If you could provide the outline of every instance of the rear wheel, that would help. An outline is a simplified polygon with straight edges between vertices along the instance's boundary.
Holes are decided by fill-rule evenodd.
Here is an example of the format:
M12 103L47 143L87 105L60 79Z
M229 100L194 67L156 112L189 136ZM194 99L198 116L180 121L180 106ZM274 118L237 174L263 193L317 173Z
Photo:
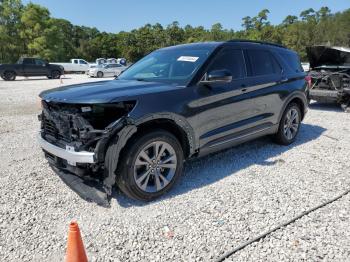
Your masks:
M170 133L166 131L160 130L136 138L132 140L124 151L123 157L120 160L117 175L117 185L121 191L130 197L139 200L146 201L150 201L160 196L169 190L181 176L183 168L183 151L181 146L177 139Z
M56 71L52 71L51 74L51 78L54 79L59 79L61 75L59 71L55 70Z
M98 78L102 78L104 74L102 73L104 72L99 71L98 73L97 71L97 76Z
M11 71L5 71L2 77L5 81L14 81L16 79L16 75L15 72Z
M300 128L301 118L301 112L300 108L297 104L293 103L292 103L290 104L289 104L284 112L280 122L278 131L276 135L275 136L275 140L278 144L287 145L288 145L294 142L298 133Z

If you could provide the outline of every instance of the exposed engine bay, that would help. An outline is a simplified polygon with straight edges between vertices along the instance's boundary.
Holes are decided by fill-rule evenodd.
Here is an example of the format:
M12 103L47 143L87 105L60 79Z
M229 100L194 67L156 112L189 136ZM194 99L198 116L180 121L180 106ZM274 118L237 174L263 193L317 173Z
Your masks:
M317 46L307 47L307 53L310 63L310 69L309 76L311 77L310 94L310 98L319 102L332 103L340 104L345 111L349 111L350 101L350 48L340 47Z
M42 114L38 116L41 123L41 137L50 143L60 148L75 152L92 152L94 157L93 163L82 163L70 162L49 153L44 150L45 156L54 170L62 179L69 186L85 199L93 201L102 205L108 205L107 199L111 194L115 181L115 177L111 177L112 172L106 171L105 162L105 154L107 149L107 145L111 139L115 139L120 143L120 151L124 145L120 138L125 132L129 134L131 130L137 129L129 121L128 114L135 105L135 101L104 104L85 105L79 104L80 105L53 102L49 102L42 100ZM94 187L91 187L90 183L95 183ZM74 188L75 185L80 188Z

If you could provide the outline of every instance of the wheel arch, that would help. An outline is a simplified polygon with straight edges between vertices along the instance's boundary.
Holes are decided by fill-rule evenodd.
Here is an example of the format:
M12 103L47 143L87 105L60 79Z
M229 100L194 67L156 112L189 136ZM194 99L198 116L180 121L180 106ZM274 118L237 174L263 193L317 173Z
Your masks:
M302 116L301 115L302 119L300 120L303 120L308 108L308 104L307 99L304 93L300 92L296 92L294 93L293 93L286 99L282 109L279 115L279 123L284 113L284 112L289 104L294 103L296 103L300 108L300 109Z
M105 189L108 194L111 194L112 187L115 183L117 174L116 171L120 163L119 162L124 150L125 150L132 139L147 132L151 132L153 130L162 129L167 131L174 135L179 141L184 151L184 157L185 159L190 157L196 153L197 143L196 143L194 134L192 129L184 118L171 113L162 113L158 114L153 114L137 121L135 121L128 116L123 123L121 129L108 138L106 145L101 146L106 149L105 154L105 171L103 184ZM112 155L117 157L117 159L110 158ZM115 141L112 137L119 137ZM113 153L108 153L108 151L113 151Z
M167 131L172 134L177 138L181 145L184 151L184 157L187 158L191 156L196 152L197 144L195 140L194 132L192 128L188 123L185 118L172 113L161 113L157 114L153 114L135 122L136 128L137 126L137 131L134 136L138 135L158 129L162 129Z

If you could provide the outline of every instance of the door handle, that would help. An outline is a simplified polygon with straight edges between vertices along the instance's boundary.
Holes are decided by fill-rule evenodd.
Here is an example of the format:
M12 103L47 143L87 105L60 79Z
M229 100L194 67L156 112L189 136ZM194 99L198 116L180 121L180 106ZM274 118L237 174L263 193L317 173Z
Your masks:
M289 79L287 78L283 78L279 81L282 83L288 82Z

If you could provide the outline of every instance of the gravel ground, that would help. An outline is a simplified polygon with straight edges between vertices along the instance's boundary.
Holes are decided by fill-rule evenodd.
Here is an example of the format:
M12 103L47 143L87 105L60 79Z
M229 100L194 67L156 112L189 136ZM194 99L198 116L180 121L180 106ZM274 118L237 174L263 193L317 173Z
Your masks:
M77 220L81 229L88 256L91 261L211 261L238 245L295 216L336 196L350 188L349 162L350 142L350 116L336 107L313 104L302 126L297 142L289 147L276 146L266 137L223 152L187 163L184 176L175 188L160 200L146 204L130 200L117 192L112 199L112 206L109 210L84 201L73 192L50 170L35 140L39 125L37 118L38 111L37 96L40 91L62 85L59 81L40 78L9 82L0 81L0 256L2 261L63 261L68 225L71 220ZM350 261L350 194L335 202L306 216L292 224L273 233L260 241L249 246L230 257L228 261L322 261ZM63 85L97 80L82 75L63 78Z

